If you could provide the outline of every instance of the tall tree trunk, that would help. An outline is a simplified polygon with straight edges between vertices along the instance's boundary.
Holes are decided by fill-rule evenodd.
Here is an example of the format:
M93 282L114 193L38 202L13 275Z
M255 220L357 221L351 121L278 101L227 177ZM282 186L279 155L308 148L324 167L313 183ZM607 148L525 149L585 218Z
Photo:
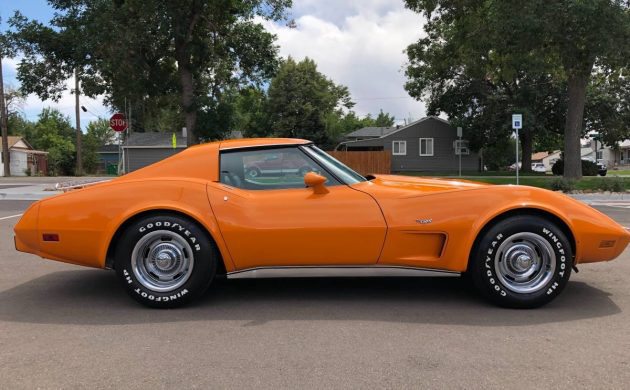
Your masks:
M2 66L2 58L0 55L0 102L1 124L0 122L2 137L2 160L4 165L3 169L5 178L6 177L10 176L10 158L8 142L8 131L6 102L5 100L3 79Z
M80 109L79 94L80 96L79 83L78 72L75 68L74 76L75 74L75 104L76 126L76 151L77 155L76 168L76 175L80 176L83 174L82 155L82 135L80 123Z
M195 129L197 117L197 110L194 95L194 84L192 71L190 70L189 61L184 48L177 48L178 66L178 72L180 80L181 95L180 97L181 105L184 117L184 121L187 131L187 146L191 146L197 143Z
M568 82L568 107L565 126L564 137L564 177L568 179L578 179L582 178L581 145L580 141L581 136L586 95L586 89L588 82L590 71L589 73L575 74L570 75Z
M531 167L532 163L532 158L531 160L533 146L532 143L532 134L531 129L521 129L519 134L521 143L522 156L521 159L522 163L521 168L522 172L527 173L531 173L532 171Z

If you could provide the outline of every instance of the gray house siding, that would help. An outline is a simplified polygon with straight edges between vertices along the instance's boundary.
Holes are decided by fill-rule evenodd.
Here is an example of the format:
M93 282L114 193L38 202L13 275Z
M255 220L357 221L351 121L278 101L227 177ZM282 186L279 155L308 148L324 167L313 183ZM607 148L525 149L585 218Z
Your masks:
M456 129L444 121L436 118L429 117L379 138L347 143L348 151L354 148L375 147L382 146L384 150L392 151L392 141L406 141L406 155L392 155L392 171L457 171L459 166L459 156L455 153L454 142L457 138ZM479 155L471 151L469 155L462 155L462 170L474 171L479 169ZM433 138L433 156L420 156L420 138Z
M128 165L128 173L162 160L184 150L184 148L175 148L177 149L169 148L126 148L125 152L128 159L126 162Z

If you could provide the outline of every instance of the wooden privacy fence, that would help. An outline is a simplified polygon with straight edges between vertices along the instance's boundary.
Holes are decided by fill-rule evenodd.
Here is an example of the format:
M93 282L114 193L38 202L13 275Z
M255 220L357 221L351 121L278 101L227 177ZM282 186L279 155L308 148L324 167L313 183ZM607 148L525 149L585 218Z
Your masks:
M373 174L387 174L391 173L391 155L389 151L329 151L328 153L362 175Z

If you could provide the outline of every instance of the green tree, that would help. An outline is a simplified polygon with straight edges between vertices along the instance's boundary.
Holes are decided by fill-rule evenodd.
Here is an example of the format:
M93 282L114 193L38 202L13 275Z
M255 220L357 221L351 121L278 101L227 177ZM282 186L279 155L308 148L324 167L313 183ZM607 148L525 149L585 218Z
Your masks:
M455 119L463 122L470 116L496 118L486 123L487 128L493 127L485 142L505 133L509 125L509 113L519 110L524 113L525 127L522 137L524 149L529 149L535 134L550 140L549 135L536 133L556 130L559 117L564 123L564 149L568 159L564 177L575 178L580 176L580 141L586 88L595 63L603 69L613 69L628 60L628 4L621 1L599 0L571 1L494 1L406 0L407 7L425 14L430 20L425 26L427 36L408 48L409 60L407 89L414 97L429 96L435 110L450 105L451 111L459 113ZM497 115L487 115L487 105L493 106L496 113L504 112L503 121L499 121ZM449 104L443 100L446 95L451 95ZM524 168L530 165L524 160Z
M383 112L382 108L374 121L374 126L381 127L391 127L393 126L395 122L395 118L387 113Z
M56 109L46 108L39 114L37 122L30 126L25 126L23 135L30 144L36 149L48 152L48 163L50 174L57 175L72 175L74 171L75 158L74 154L76 150L74 142L74 138L75 131L70 122L70 118L64 115Z
M120 111L126 109L125 98L131 103L131 118L142 118L148 112L159 110L164 102L161 98L176 93L179 98L179 112L188 131L188 143L193 144L200 138L208 138L203 127L197 127L198 114L214 115L221 110L222 94L228 87L261 82L272 75L277 65L277 47L273 44L275 37L264 29L258 19L277 20L284 18L284 12L291 4L291 0L184 0L178 1L144 0L98 1L88 0L47 0L57 12L49 27L18 14L11 19L15 39L24 53L18 76L25 91L35 93L42 98L58 99L73 71L78 68L83 93L89 96L104 94L106 103Z
M268 91L268 110L270 117L270 122L277 135L285 137L307 138L321 145L330 146L332 142L326 129L326 121L335 111L343 108L350 109L354 104L351 100L347 87L338 85L317 70L315 62L308 58L298 63L290 57L280 66L277 74L271 81Z

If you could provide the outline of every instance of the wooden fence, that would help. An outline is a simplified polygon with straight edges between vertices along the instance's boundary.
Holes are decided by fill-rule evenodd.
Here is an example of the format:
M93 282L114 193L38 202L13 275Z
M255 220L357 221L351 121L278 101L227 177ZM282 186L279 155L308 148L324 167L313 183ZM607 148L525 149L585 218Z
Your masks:
M389 151L329 151L328 153L362 175L373 174L387 174L391 173L391 155Z

